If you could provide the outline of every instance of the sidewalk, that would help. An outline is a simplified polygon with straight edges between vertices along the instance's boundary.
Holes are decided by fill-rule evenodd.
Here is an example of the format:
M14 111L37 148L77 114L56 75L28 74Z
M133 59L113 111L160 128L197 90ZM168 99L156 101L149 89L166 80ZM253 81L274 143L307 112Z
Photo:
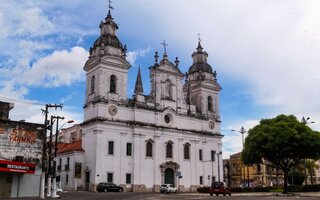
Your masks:
M290 193L286 194L271 192L251 192L249 193L232 193L231 196L268 196L272 197L273 196L293 196L310 197L320 197L320 192L313 192L295 193ZM199 195L210 195L207 193L179 193L182 194ZM220 194L219 196L224 196Z

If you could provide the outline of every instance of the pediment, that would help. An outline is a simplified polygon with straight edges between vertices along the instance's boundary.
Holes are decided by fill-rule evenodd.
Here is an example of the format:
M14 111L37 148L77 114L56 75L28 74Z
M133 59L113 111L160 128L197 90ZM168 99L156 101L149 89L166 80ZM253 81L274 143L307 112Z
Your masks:
M177 75L183 77L184 75L180 70L179 68L174 65L169 61L167 60L165 60L161 61L160 65L154 68L157 70L172 74Z

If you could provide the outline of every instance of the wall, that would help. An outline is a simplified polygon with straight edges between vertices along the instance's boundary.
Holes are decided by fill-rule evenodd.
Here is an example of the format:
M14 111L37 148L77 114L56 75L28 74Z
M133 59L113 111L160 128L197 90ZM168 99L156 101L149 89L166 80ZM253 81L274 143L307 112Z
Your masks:
M219 138L204 136L200 134L189 133L173 130L147 128L135 126L129 127L124 124L115 122L107 122L105 123L97 123L88 127L83 126L84 142L86 167L91 171L91 181L93 189L99 182L107 182L107 172L113 173L113 183L118 184L125 185L125 173L132 173L132 183L135 185L143 185L148 190L152 191L154 185L161 185L163 180L160 171L160 165L168 161L173 161L179 164L182 175L182 179L179 180L179 184L184 186L186 191L190 191L191 186L200 186L199 177L203 176L204 185L210 185L210 181L207 179L208 175L212 176L212 172L218 181L218 165L217 160L211 163L211 150L218 152L222 151L221 139ZM145 156L146 148L146 140L150 139L154 140L154 155L152 159ZM173 141L173 159L165 159L165 143L169 141ZM190 152L191 160L183 160L183 145L187 142L191 144ZM133 145L133 156L126 156L126 143L130 141ZM108 141L114 141L114 155L108 155ZM222 156L220 156L220 180L223 180ZM199 161L199 149L203 149L203 161ZM148 175L144 174L148 171Z

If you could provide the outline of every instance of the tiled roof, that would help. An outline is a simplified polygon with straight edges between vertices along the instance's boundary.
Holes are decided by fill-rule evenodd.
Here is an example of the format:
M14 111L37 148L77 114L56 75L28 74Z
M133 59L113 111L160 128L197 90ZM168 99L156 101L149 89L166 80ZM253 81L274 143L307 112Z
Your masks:
M85 151L82 148L82 140L77 140L79 141L76 141L72 143L62 143L58 144L58 149L57 154L65 153L69 152L78 151Z

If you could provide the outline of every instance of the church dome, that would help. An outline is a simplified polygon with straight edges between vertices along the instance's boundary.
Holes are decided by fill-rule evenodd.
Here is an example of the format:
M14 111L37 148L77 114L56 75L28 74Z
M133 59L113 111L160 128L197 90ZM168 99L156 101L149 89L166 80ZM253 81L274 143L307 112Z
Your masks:
M200 71L204 72L213 73L212 68L208 63L200 62L198 63L193 63L193 64L189 69L188 73L191 74L195 72L199 72Z
M94 49L97 46L101 46L101 44L113 46L114 47L123 48L123 46L119 39L118 39L116 35L112 35L108 34L109 35L102 35L94 42L93 47Z
M197 49L196 50L198 51L193 52L192 56L193 60L193 63L191 67L189 68L188 73L191 74L197 72L202 72L213 73L212 67L207 63L207 59L208 55L206 51L205 50L204 52L199 40Z

